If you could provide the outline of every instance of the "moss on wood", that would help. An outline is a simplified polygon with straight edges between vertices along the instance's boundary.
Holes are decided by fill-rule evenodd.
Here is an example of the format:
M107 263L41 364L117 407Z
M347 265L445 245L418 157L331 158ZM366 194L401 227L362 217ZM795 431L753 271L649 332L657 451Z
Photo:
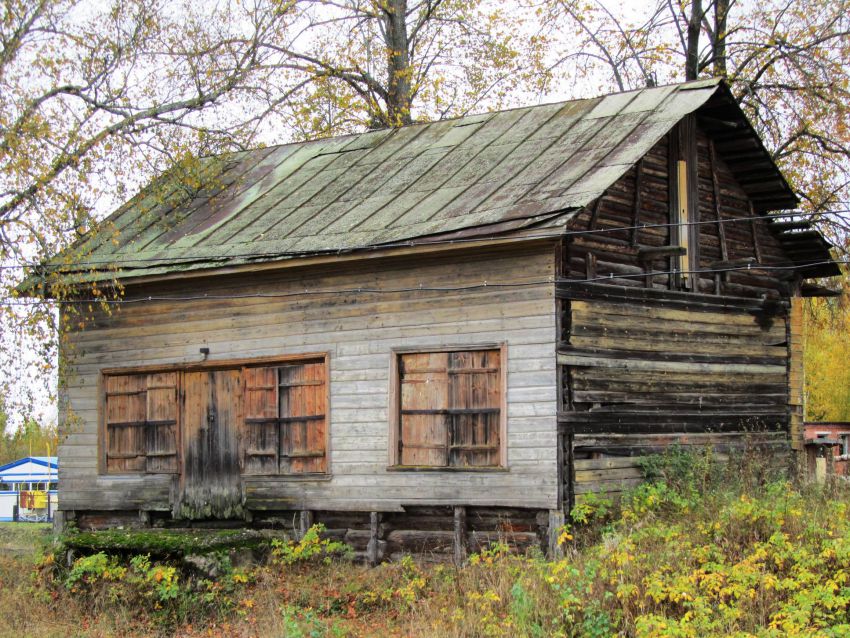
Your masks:
M62 543L68 548L86 553L93 552L148 554L155 556L166 556L179 557L196 554L203 554L239 548L261 548L275 538L288 538L284 532L268 530L232 529L225 530L207 529L165 529L113 530L75 532L62 536Z

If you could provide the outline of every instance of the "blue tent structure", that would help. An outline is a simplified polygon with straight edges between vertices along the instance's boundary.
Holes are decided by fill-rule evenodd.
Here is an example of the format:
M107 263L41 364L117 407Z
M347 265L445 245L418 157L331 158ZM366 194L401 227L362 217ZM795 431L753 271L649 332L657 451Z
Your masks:
M58 457L54 456L28 456L0 466L0 521L49 521L57 508Z

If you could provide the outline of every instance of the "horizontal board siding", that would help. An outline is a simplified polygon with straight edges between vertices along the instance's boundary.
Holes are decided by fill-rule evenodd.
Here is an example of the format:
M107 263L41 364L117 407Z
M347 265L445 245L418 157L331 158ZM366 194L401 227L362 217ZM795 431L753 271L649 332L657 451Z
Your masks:
M160 477L106 477L97 475L98 374L102 368L200 362L199 347L210 347L210 361L328 351L330 358L330 437L328 453L329 480L277 479L255 476L243 478L243 492L248 508L373 509L395 511L405 504L474 504L548 508L557 506L557 414L554 288L551 284L445 292L333 293L359 287L384 289L475 286L485 281L547 282L555 275L551 247L531 251L383 264L349 265L343 274L324 267L313 274L269 274L246 281L230 278L209 282L195 281L184 289L172 283L153 294L174 295L278 294L319 288L328 294L305 296L138 303L123 306L110 317L98 316L89 328L75 335L75 371L66 390L78 420L60 449L63 462L63 508L83 510L120 509L120 498L106 491L129 489L131 508L145 509L145 485L157 484L150 496L151 509L161 509L170 492ZM507 342L507 469L477 471L418 472L388 471L388 389L392 349L495 343Z
M561 285L558 292L563 301L563 338L558 346L562 388L559 422L563 434L572 441L571 484L574 496L590 492L618 492L641 481L639 456L659 452L673 443L698 447L710 445L723 455L738 452L750 445L766 451L776 460L788 451L787 308L777 305L770 314L757 308L734 307L733 300L718 298L716 304L690 302L677 294L653 293L658 299L633 300L635 294L624 288L597 286L598 298L594 299L594 289L586 284L575 290L577 298L571 300L569 285Z

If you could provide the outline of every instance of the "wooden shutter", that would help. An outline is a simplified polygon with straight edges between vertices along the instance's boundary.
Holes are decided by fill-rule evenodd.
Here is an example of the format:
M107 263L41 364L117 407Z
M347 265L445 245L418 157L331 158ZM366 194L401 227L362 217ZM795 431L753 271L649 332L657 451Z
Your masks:
M177 473L177 373L156 374L115 375L106 378L105 416L106 436L106 471L112 473L132 472Z
M281 430L280 461L280 473L302 473L325 472L327 467L326 450L326 411L325 366L323 361L309 363L284 365L278 369L279 377L278 395Z
M150 473L174 473L178 472L177 453L177 372L146 375L146 420L145 431L146 471Z
M400 387L400 415L399 460L401 465L422 466L447 466L449 457L448 398L448 353L433 353L400 354L399 363Z
M124 375L106 377L106 470L113 473L130 472L145 472L145 465L146 375Z
M496 350L456 352L449 353L448 360L450 435L449 466L494 466L499 464L500 440L501 371L500 364L500 352Z
M443 467L465 467L498 466L500 459L501 395L501 357L499 349L474 351L440 352L405 354L399 356L400 399L399 461L401 465Z
M282 474L319 473L327 471L326 437L327 433L326 378L324 360L261 368L248 368L244 369L245 389L245 432L243 442L244 472L248 474Z
M243 373L245 396L245 426L243 436L243 471L248 474L278 474L279 466L278 382L276 368L244 368Z

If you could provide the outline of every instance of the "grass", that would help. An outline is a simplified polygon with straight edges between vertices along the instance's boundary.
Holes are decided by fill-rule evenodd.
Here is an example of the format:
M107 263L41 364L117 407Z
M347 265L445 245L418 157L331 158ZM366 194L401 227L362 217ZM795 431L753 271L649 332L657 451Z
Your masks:
M421 565L409 559L371 569L346 562L316 534L300 544L276 544L269 564L243 570L224 563L215 580L187 576L171 563L138 556L129 561L102 553L79 560L70 568L43 557L37 541L29 554L0 555L0 636L217 636L310 637L359 636L464 637L635 636L640 638L723 636L803 636L823 638L850 636L850 496L814 486L796 488L752 459L742 467L720 467L709 454L689 455L674 451L645 468L655 479L627 495L616 505L601 497L588 497L573 510L569 527L561 531L565 557L551 562L539 555L515 556L498 545L471 558L465 567ZM0 543L17 544L38 537L22 527L2 526Z
M43 551L45 544L49 541L52 525L48 523L26 523L0 522L0 554L24 554L33 555Z

